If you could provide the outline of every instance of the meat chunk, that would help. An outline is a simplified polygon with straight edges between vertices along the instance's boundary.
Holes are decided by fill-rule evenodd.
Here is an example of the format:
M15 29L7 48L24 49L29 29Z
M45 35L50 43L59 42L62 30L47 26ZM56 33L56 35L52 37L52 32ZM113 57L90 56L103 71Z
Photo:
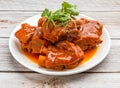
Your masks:
M44 23L45 21L46 23L47 18L45 17L41 17L38 22L38 27L42 27Z
M54 28L54 29L50 31L50 30L45 31L47 32L44 31L43 35L44 33L44 36L43 37L47 40L53 43L58 42L61 38L64 33L64 28L58 27Z
M15 34L15 35L19 40L21 43L27 43L32 37L36 28L33 26L28 25L30 24L25 23L21 25L22 27L22 28L18 30Z
M41 47L45 45L46 43L47 42L43 39L40 38L42 38L41 27L36 27L28 25L30 24L24 23L26 24L22 24L22 28L15 33L15 35L19 40L21 43L21 47L22 49L32 53L40 53L40 51Z
M83 18L81 19L77 22L77 26L79 26L79 30L78 28L79 32L80 30L78 38L74 40L74 43L80 46L82 49L83 50L91 49L91 48L96 46L102 42L102 39L101 41L100 37L102 33L102 29L103 25L96 21L90 20L88 20Z
M43 38L49 41L50 42L55 43L59 41L62 37L64 34L65 36L66 31L65 33L65 27L64 27L59 24L55 26L54 26L52 22L49 22L48 25L46 21L48 20L44 20L44 23L43 20L45 18L41 18L39 21L38 26L41 26L40 24L42 23L42 27L41 27L43 35Z
M71 42L72 42L77 38L79 34L79 30L77 29L76 20L75 19L73 20L68 22L66 26L66 40L70 41Z
M40 50L41 48L44 44L43 40L42 40L38 38L34 38L28 43L21 43L21 48L26 51L32 53L40 53Z
M79 63L84 57L84 54L80 47L75 45L74 44L67 41L64 41L57 43L55 48L55 46L50 46L48 47L48 51L46 55L46 59L42 59L44 60L43 62L39 56L39 63L41 66L41 62L43 67L44 66L44 67L53 69L60 70L67 68L72 68L76 67ZM44 61L44 64L43 63Z
M81 20L75 20L77 19L71 20L71 21L67 23L67 25L64 30L67 32L64 32L63 36L65 39L66 40L67 40L76 44L80 46L82 50L84 50L91 49L91 48L96 46L102 42L102 39L101 41L100 37L102 33L102 27L104 26L97 21L92 20L88 20L84 18L79 19Z
M21 43L21 48L25 51L36 54L47 54L45 52L47 51L45 51L46 47L45 45L49 43L46 42L46 40L43 40L36 37L37 38L33 37L31 41L28 43Z
M30 43L31 47L31 53L40 53L40 50L42 46L44 46L45 41L44 43L43 40L36 37L33 37Z

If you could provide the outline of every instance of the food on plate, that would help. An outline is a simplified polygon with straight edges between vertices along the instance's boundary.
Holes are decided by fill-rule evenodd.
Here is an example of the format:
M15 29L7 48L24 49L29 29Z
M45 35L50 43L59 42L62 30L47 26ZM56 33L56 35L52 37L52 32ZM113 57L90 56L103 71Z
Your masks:
M79 15L79 11L77 9L75 5L72 5L66 2L63 2L62 5L62 9L57 10L53 12L46 9L43 12L40 19L39 18L38 25L36 26L32 26L26 23L24 23L22 24L20 29L15 33L15 35L20 42L22 50L23 50L32 54L35 54L39 56L37 59L38 59L38 64L39 66L51 69L60 70L73 68L77 66L84 58L84 52L98 46L98 45L102 43L102 42L101 38L103 25L99 22L94 20L89 20L85 18L75 19L77 18L73 17Z

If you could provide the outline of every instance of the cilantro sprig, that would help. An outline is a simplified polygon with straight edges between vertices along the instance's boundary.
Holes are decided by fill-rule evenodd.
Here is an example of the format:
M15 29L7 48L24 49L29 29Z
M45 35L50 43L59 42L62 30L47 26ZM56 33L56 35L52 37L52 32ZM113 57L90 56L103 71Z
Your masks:
M47 9L44 10L41 16L43 17L43 16L47 18L47 23L46 27L48 28L49 21L50 22L52 22L54 26L56 26L56 22L60 22L62 26L63 24L63 26L68 22L75 16L79 15L79 12L76 6L76 5L69 4L69 3L64 1L62 4L62 8L53 12Z

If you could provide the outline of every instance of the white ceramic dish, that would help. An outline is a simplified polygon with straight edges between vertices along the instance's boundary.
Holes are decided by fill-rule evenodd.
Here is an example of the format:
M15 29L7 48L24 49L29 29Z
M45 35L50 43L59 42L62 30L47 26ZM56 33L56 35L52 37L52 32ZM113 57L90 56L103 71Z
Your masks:
M10 51L13 56L19 63L32 70L43 74L50 75L69 75L78 73L83 72L92 68L99 64L100 62L104 60L104 59L108 53L109 52L111 43L109 34L106 28L104 26L103 31L103 33L101 37L103 41L102 44L100 44L98 49L95 55L87 62L81 65L80 65L73 69L69 69L61 71L57 71L44 68L40 67L36 64L32 62L28 59L27 58L20 50L20 44L18 40L17 39L14 34L15 34L15 32L21 28L21 24L24 23L30 23L28 24L36 26L38 21L41 16L42 15L36 15L34 16L29 18L18 25L13 31L10 37L9 44ZM92 18L91 18L82 14L81 14L76 18L80 18L83 17L89 19L94 19Z

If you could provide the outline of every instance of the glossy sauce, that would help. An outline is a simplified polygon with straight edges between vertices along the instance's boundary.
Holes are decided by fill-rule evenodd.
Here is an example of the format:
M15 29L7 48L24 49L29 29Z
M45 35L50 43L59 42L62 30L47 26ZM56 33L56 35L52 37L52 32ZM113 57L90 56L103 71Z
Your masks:
M99 47L96 47L90 50L88 50L84 52L85 56L85 58L79 63L82 64L83 64L92 58L92 55L93 57L96 52L98 48ZM37 54L33 54L23 51L22 51L28 59L37 64L38 64L39 53L37 56Z
M97 51L98 47L95 47L95 48L88 50L84 52L85 58L79 63L82 64L83 64L92 58Z

